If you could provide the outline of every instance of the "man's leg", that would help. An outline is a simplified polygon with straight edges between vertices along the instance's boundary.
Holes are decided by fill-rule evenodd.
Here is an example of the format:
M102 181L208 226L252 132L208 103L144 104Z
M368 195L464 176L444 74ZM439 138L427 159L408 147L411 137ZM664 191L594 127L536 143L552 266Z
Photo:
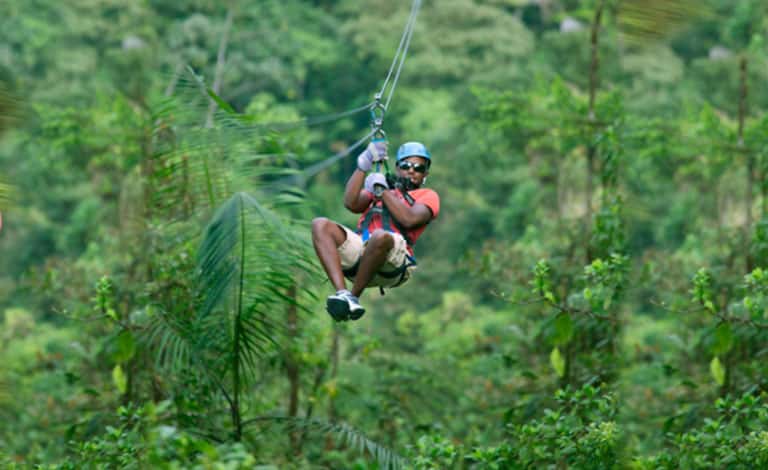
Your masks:
M362 249L362 242L357 236L347 232L345 228L326 218L315 218L312 225L313 244L319 259L324 268L329 279L336 289L336 293L329 296L326 300L326 309L335 321L345 321L351 318L356 319L361 317L365 310L359 303L358 299L347 290L343 274L342 263L342 257L338 249L346 243L353 243L347 250L351 249L355 253L359 253ZM359 256L356 254L346 253L347 258ZM345 259L348 264L350 259Z
M388 232L380 229L373 232L369 239L363 252L351 292L354 296L359 297L370 281L387 260L387 256L394 246L394 241L393 236Z
M346 233L338 224L326 218L315 218L312 222L312 234L313 244L318 257L330 281L334 286L337 291L346 289L338 248L346 241Z

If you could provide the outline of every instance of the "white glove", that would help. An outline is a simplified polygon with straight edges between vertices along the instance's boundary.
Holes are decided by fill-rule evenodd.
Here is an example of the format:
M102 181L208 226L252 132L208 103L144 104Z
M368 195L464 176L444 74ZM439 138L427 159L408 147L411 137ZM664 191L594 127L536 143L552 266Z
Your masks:
M374 162L379 162L387 159L387 142L382 140L369 143L365 150L357 158L357 165L360 170L366 172L371 170Z
M379 173L372 173L365 178L364 188L370 192L375 194L377 198L380 197L382 191L388 189L386 178L383 174Z

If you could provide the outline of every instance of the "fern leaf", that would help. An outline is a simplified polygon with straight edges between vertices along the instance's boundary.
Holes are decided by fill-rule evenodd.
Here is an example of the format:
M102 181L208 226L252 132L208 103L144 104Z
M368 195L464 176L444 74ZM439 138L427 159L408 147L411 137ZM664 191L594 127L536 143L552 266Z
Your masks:
M712 13L700 2L692 0L622 0L619 6L618 24L624 38L628 43L641 46L660 40L681 29L688 24Z

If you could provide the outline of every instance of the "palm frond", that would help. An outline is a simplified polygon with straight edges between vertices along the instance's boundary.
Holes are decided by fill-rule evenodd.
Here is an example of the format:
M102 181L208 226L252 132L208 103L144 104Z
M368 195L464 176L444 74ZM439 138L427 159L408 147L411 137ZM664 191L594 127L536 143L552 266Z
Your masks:
M21 114L22 104L20 100L15 96L4 82L0 79L0 135L19 124L21 120Z
M661 40L678 31L688 24L712 13L701 1L689 0L622 0L619 5L618 24L624 40L629 44L641 46Z
M239 348L232 353L240 356L238 363L243 366L245 375L250 375L256 370L257 360L278 343L277 339L284 329L279 319L286 306L296 301L286 295L297 274L313 269L307 243L292 233L292 229L281 221L279 217L247 193L236 193L218 209L206 229L198 254L198 270L201 304L197 321L209 323L205 333L205 343L227 349L235 342Z
M408 467L407 460L392 450L370 439L362 432L350 425L342 422L329 422L320 420L295 418L276 416L266 416L246 420L242 425L247 426L259 423L277 424L285 427L289 430L299 430L312 431L324 434L332 434L338 437L342 443L361 453L366 453L375 459L380 468L396 470Z
M191 323L163 312L153 315L142 339L156 350L155 360L158 367L177 373L192 367L192 353L196 346L193 341L194 336Z
M220 369L211 358L210 351L201 340L200 330L204 330L204 325L198 325L190 319L172 315L165 312L158 312L152 316L142 337L142 341L154 349L157 367L174 375L194 373L202 381L220 392L227 401L231 403L231 397L219 374Z
M13 187L0 181L0 210L7 208L11 201L13 196Z

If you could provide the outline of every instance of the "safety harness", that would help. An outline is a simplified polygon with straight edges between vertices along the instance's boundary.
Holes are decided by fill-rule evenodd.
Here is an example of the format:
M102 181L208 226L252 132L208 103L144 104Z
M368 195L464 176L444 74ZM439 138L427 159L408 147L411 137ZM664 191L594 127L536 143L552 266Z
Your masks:
M364 243L370 238L370 226L375 214L381 214L382 228L389 232L395 232L392 228L392 224L396 228L405 240L408 246L412 248L414 244L404 227L390 213L383 201L380 200L373 203L373 207L368 210L357 232L361 237ZM375 274L388 279L399 277L398 281L389 288L396 287L402 284L406 279L406 275L409 268L417 265L415 257L406 253L406 258L402 265L393 271L387 272L380 271ZM342 271L347 278L354 278L359 267L360 259L351 267ZM414 198L404 189L400 187L400 191L407 203L412 207L415 202ZM383 296L384 288L380 285L380 291Z

